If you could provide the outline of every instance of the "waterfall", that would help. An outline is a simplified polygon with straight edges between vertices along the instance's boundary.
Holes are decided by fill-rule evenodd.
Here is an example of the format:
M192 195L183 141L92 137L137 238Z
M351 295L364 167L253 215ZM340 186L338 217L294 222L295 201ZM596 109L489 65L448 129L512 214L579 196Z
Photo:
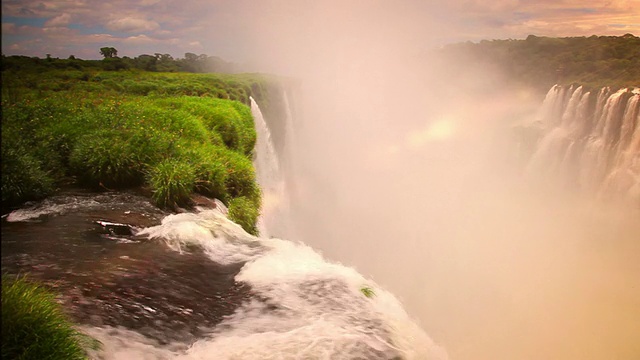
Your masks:
M286 161L291 162L293 161L293 154L292 150L294 147L293 145L295 137L293 123L293 117L292 113L287 92L283 90L283 100L286 112L285 117L285 148L284 157Z
M160 360L175 359L193 360L198 359L367 359L446 360L448 353L435 344L403 308L401 302L391 293L354 269L327 259L305 243L268 236L283 230L280 222L289 218L281 164L274 147L267 124L256 102L251 99L257 136L255 159L258 180L263 189L262 237L253 236L227 218L227 209L218 201L215 208L197 207L191 212L168 214L152 205L148 199L128 194L85 194L50 198L12 216L12 222L3 223L3 271L8 258L16 267L16 274L21 269L39 269L41 276L55 274L54 279L70 289L66 298L72 311L83 319L81 330L101 342L103 348L90 350L89 357L107 360L136 359ZM38 232L31 232L21 223L40 216L49 218L31 224ZM127 227L128 234L113 233L114 225ZM129 226L126 220L136 218L140 226ZM17 244L11 257L7 255L13 249L5 244Z
M288 218L287 214L289 201L286 196L284 179L280 162L272 138L271 134L263 115L258 105L255 100L251 97L251 109L254 120L257 136L255 148L255 152L254 165L256 169L257 181L262 191L262 199L261 214L258 220L258 229L262 237L268 237L272 236L285 237L287 229L287 224Z
M255 298L245 299L233 314L225 317L218 326L209 330L209 336L198 339L186 348L149 346L134 332L122 329L87 328L83 330L98 339L104 344L109 359L132 358L171 359L264 359L269 358L306 359L427 359L442 360L447 359L446 351L437 346L403 309L401 303L391 294L353 269L327 260L312 248L300 242L289 241L273 236L283 229L283 219L288 219L288 203L282 167L267 124L258 105L252 97L251 104L257 135L254 160L258 180L263 192L263 204L259 227L261 237L254 237L229 220L220 209L199 209L194 213L171 214L165 217L160 225L143 229L136 235L162 241L175 251L198 247L215 263L225 266L242 265L242 269L234 276L235 281L249 285ZM287 114L288 140L293 141L291 117ZM371 291L368 296L363 289Z
M640 89L630 89L624 88L613 92L607 87L601 89L597 94L584 90L582 86L576 88L555 85L548 92L542 105L537 119L542 128L542 134L525 168L528 175L542 179L554 179L579 190L593 192L601 196L609 197L613 196L640 201Z

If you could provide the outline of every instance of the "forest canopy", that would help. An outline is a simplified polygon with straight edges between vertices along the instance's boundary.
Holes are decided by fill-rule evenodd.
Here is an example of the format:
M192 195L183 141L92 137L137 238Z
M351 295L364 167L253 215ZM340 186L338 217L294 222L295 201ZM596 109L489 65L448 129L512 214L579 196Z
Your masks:
M577 83L597 87L604 86L623 87L640 86L640 38L631 34L620 36L601 36L556 38L530 35L524 40L484 40L477 43L467 42L448 45L438 50L437 54L446 62L460 64L465 67L487 66L500 70L510 81L546 90L555 83L566 84Z
M185 53L184 58L174 58L171 54L154 53L153 55L143 54L132 58L127 56L117 57L117 49L110 47L101 47L98 52L105 57L101 60L84 60L77 58L73 55L66 59L54 58L48 55L44 58L17 55L11 56L2 56L2 70L25 70L44 71L51 69L100 70L108 71L127 70L132 70L136 69L153 72L180 72L203 73L213 72L218 73L236 73L241 71L238 64L228 62L218 57L204 54Z

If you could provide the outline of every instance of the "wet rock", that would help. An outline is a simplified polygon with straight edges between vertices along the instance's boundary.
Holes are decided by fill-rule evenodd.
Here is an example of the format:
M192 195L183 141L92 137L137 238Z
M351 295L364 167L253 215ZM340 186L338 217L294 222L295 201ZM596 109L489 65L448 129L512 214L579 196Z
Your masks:
M110 234L113 235L131 236L135 234L135 230L133 226L127 224L117 223L106 221L96 221L96 223L100 225L106 231Z

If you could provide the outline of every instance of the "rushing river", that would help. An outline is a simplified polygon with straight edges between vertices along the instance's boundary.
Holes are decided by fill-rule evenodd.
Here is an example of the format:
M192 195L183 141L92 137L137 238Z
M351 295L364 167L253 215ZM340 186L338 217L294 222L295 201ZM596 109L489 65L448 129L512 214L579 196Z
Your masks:
M95 194L79 192L69 192L10 214L2 224L2 271L13 274L26 273L58 290L62 305L83 330L103 342L103 350L93 355L107 359L161 359L172 358L219 359L223 358L260 359L273 357L286 358L357 358L378 359L436 357L441 352L408 316L393 296L350 268L326 261L312 249L302 244L277 239L255 238L227 219L222 208L200 208L193 212L168 215L153 207L146 198L130 193ZM374 295L365 296L362 288L370 289Z

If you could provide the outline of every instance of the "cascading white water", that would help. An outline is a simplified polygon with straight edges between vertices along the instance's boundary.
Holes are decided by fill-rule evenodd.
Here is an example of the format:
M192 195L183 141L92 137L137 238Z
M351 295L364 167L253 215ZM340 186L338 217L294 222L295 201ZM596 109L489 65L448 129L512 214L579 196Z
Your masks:
M294 154L293 154L292 150L294 147L295 136L293 122L293 117L291 109L287 92L283 90L283 100L285 108L285 125L284 129L285 133L285 149L284 158L285 162L292 162Z
M528 174L540 178L559 177L567 184L585 191L592 191L604 196L618 196L635 201L640 201L640 149L637 144L640 143L640 89L621 89L613 93L609 88L604 88L599 91L597 96L590 92L584 92L583 88L563 87L556 85L549 90L544 101L538 118L543 128L543 133L526 168Z
M196 213L169 214L160 225L142 230L137 235L163 241L176 252L196 245L213 261L223 265L245 263L235 280L250 284L254 298L246 301L235 312L210 331L210 335L187 347L183 344L160 346L132 331L112 328L83 328L85 332L104 342L103 358L110 359L294 359L447 359L446 352L437 346L408 315L394 296L351 268L328 261L307 245L265 236L271 233L274 216L283 216L269 208L264 212L262 236L258 238L247 233L238 225L228 220L220 209L199 209ZM269 130L258 106L252 98L252 109L258 135L255 161L266 202L273 201L268 196L283 196L282 177L274 148L270 140Z
M235 279L251 285L255 298L242 304L236 312L210 331L210 335L187 347L179 344L160 346L132 331L112 328L82 328L86 332L104 343L104 351L100 356L106 359L287 359L447 359L446 353L434 344L407 314L394 296L351 268L327 261L307 245L274 238L259 238L249 235L238 225L229 221L220 210L199 209L198 213L186 213L167 216L160 225L142 230L138 235L161 240L177 251L188 245L198 245L215 263L224 264L247 262ZM366 296L362 291L363 286L371 289L374 295Z
M256 141L254 165L256 169L257 181L262 191L262 200L261 215L258 221L258 230L263 237L276 236L282 237L287 235L287 227L286 223L287 219L288 201L286 197L284 179L281 167L270 132L263 115L258 105L255 100L251 97L251 109L254 120L257 137Z
M160 226L144 230L139 234L162 239L175 248L185 243L195 243L201 245L212 260L221 263L248 261L235 280L249 283L263 301L254 300L246 303L234 314L213 330L211 337L197 342L178 358L254 359L277 358L304 358L378 358L385 359L401 356L406 359L441 359L440 351L409 318L393 295L380 288L372 281L363 277L353 269L329 262L308 246L279 239L254 238L215 210L205 210L194 214L181 214L168 216ZM368 299L360 290L364 286L371 287L376 295Z

